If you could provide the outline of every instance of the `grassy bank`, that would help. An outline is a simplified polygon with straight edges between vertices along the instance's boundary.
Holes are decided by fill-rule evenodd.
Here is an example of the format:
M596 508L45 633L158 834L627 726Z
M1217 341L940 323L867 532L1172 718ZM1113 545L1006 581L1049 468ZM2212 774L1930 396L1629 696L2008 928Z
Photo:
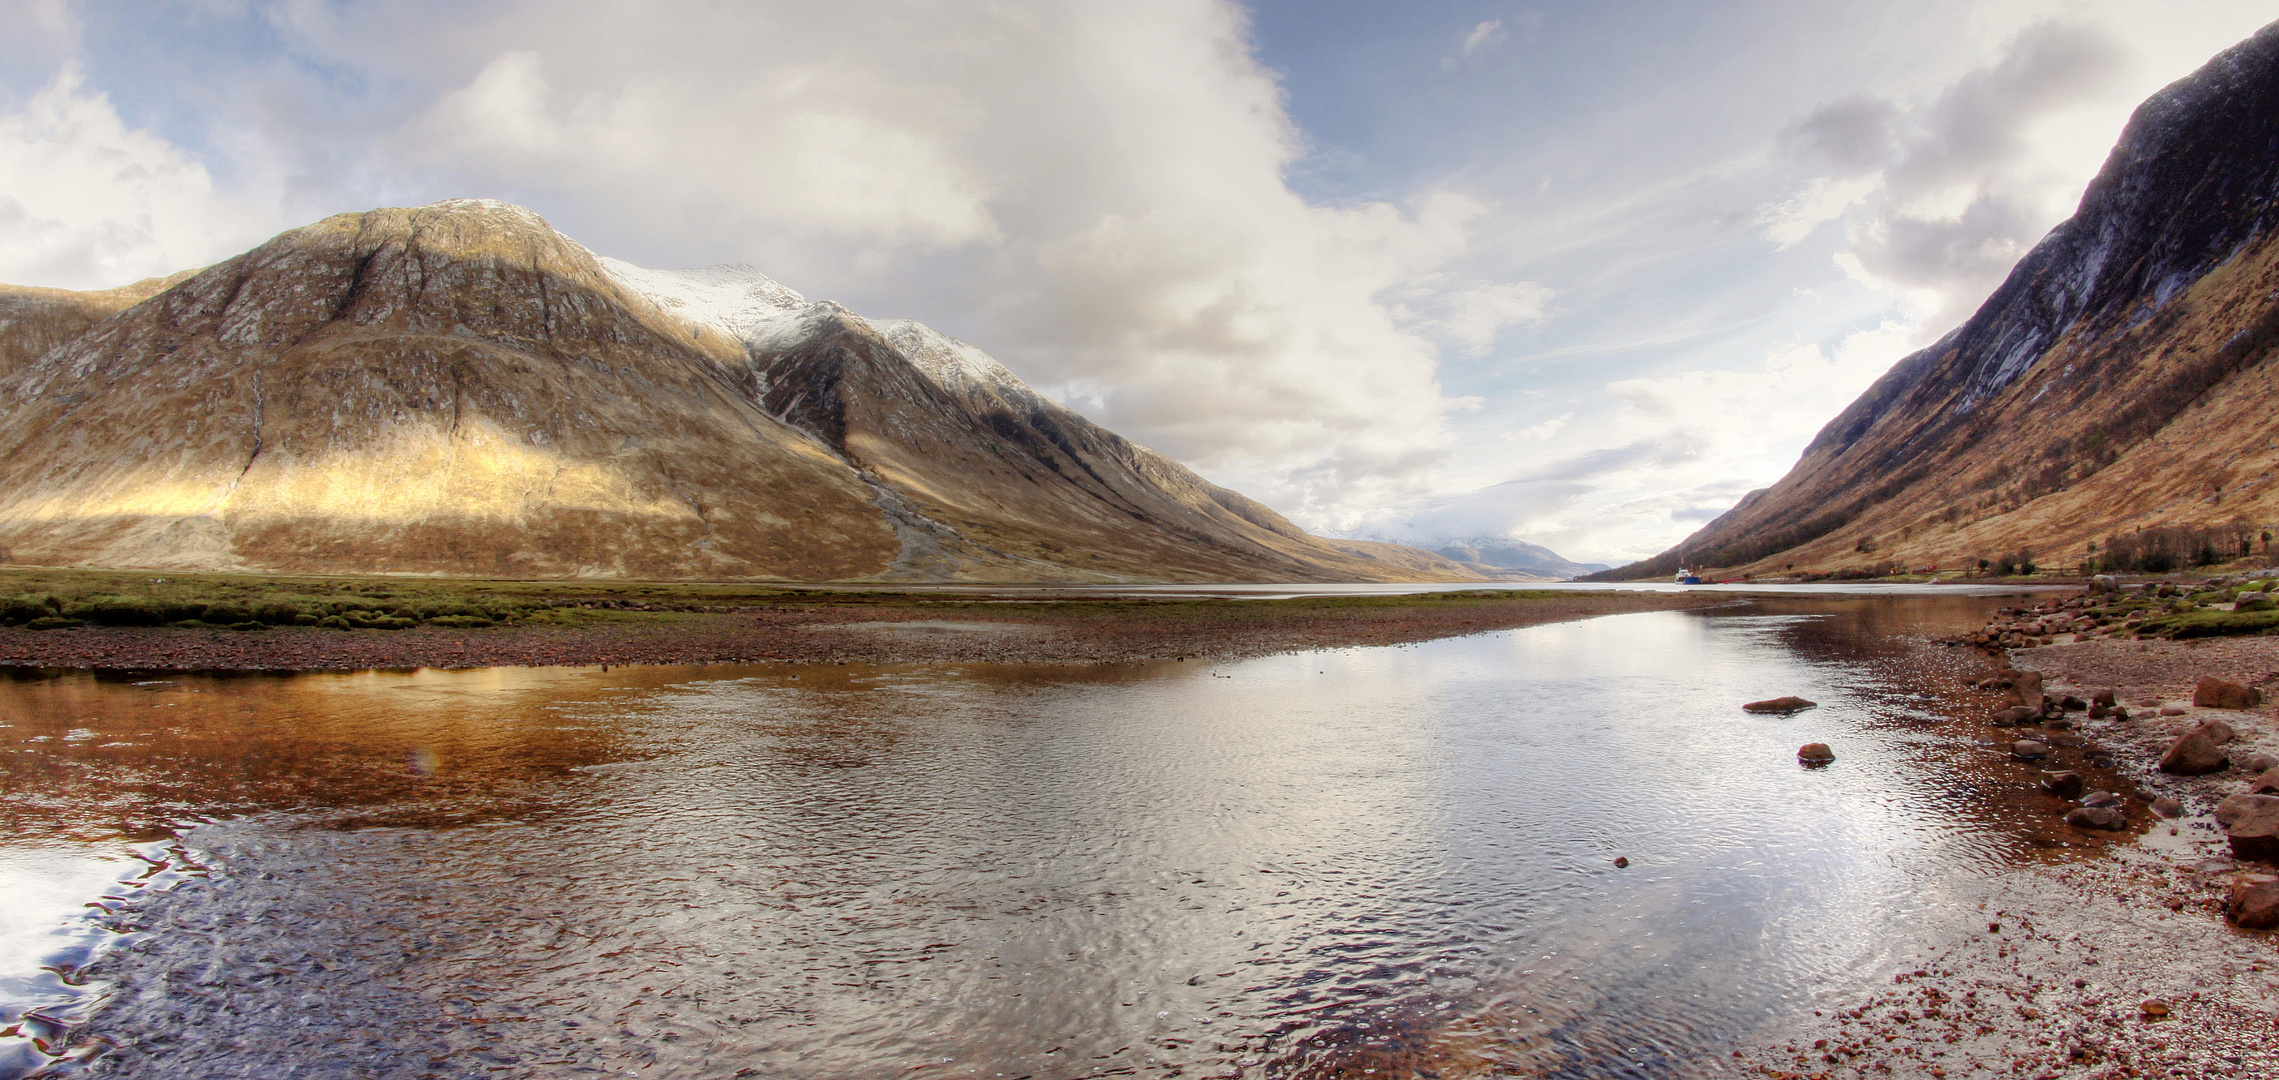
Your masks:
M279 670L661 663L1119 662L1156 659L1227 658L1309 648L1390 644L1631 611L1731 603L1731 596L1490 589L1391 596L1331 596L1272 600L1068 595L940 593L806 588L768 583L725 583L329 577L56 570L0 567L0 666L77 668ZM886 632L907 623L955 623L928 633Z

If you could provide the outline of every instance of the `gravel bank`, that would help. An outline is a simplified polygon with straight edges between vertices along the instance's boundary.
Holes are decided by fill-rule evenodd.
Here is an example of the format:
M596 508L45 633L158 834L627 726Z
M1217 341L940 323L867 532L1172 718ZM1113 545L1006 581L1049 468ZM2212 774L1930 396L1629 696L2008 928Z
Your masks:
M1821 1078L2015 1076L2051 1080L2117 1080L2136 1077L2221 1078L2279 1076L2279 943L2271 932L2237 930L2223 918L2223 897L2235 876L2271 868L2234 861L2211 813L2217 800L2245 789L2246 772L2236 764L2257 751L2279 752L2275 709L2221 710L2192 708L2193 685L2206 674L2269 689L2279 682L2279 639L2254 637L2174 642L2105 638L2002 653L2018 668L2042 673L2048 693L2089 698L2096 690L2112 689L2134 719L2082 719L2047 734L2112 765L2095 776L2123 789L2135 842L2059 853L2048 863L1946 885L1879 971L1864 974L1862 984L1817 1003L1813 1013L1705 1073ZM2231 769L2198 778L2158 772L2158 758L2180 735L2212 717L2235 727ZM2044 795L2045 828L2095 839L2058 821L2074 802ZM1978 724L1965 735L1995 747L2020 737L2020 729ZM2181 803L2182 815L2171 820L2148 811L2152 800L2165 796ZM2011 782L2029 786L2038 764L2020 763Z

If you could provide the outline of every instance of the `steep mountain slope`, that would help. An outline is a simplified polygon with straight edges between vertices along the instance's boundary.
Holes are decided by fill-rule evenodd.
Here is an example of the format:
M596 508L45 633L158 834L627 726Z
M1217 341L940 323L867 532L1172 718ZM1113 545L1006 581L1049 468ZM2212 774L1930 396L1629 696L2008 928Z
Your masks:
M979 352L912 323L876 326L833 304L813 303L741 266L669 275L597 258L518 206L460 201L335 216L204 271L101 295L10 289L0 300L0 544L17 562L281 571L951 580L1355 580L1467 578L1454 564L1351 554L1040 397Z
M2053 565L2079 562L2094 544L2144 526L2279 521L2279 449L2272 410L2279 379L2270 360L2279 329L2279 108L2279 24L2273 24L2141 105L2073 217L2050 232L1971 319L1936 344L1903 360L1819 433L1793 470L1658 558L1606 573L1609 578L1665 575L1682 562L1757 574L1884 564L1956 566L2026 548Z

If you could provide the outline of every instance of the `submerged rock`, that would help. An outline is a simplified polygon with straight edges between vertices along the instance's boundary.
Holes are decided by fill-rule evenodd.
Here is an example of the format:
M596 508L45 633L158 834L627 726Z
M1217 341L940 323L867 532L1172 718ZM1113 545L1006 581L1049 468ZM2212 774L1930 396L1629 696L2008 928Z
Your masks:
M2089 807L2120 807L2124 801L2122 797L2115 793L2104 791L2096 791L2088 794L2082 800L2083 805Z
M2203 775L2223 770L2228 764L2228 759L2216 743L2204 731L2196 730L2179 738L2161 757L2158 767L2161 772L2177 775Z
M2041 786L2053 795L2068 800L2080 797L2085 789L2085 783L2079 773L2070 771L2045 771L2042 775Z
M1746 703L1741 707L1747 712L1761 714L1786 714L1817 707L1817 703L1800 697L1792 696L1783 697Z
M1835 756L1828 744L1815 742L1806 744L1798 750L1798 761L1807 765L1823 765L1833 761Z
M2015 741L2011 747L2011 751L2014 756L2027 760L2037 760L2047 756L2048 748L2046 743L2036 740L2028 740Z
M2127 829L2126 813L2117 807L2105 806L2083 806L2068 811L2063 818L2065 824L2076 828L2118 831Z

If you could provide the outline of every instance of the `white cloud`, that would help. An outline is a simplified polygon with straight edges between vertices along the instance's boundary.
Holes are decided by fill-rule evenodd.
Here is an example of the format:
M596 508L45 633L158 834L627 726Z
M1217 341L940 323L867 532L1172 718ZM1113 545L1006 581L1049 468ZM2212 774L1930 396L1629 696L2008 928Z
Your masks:
M1465 56L1470 56L1484 47L1498 43L1506 38L1501 19L1493 19L1479 23L1465 35L1460 47L1460 53Z
M1445 341L1475 352L1492 347L1501 331L1544 321L1557 292L1535 282L1485 283L1444 291L1426 301L1439 311L1438 317L1421 320L1420 328Z
M1505 432L1501 437L1508 442L1537 443L1550 441L1574 418L1576 412L1570 411L1549 420L1517 430Z
M1883 185L1880 173L1857 177L1816 177L1802 191L1788 201L1765 208L1759 214L1758 223L1766 226L1766 234L1782 251L1802 241L1824 224L1837 219L1850 207Z
M105 288L204 264L237 253L277 230L274 202L246 192L219 192L203 163L157 136L128 127L103 93L87 91L75 69L66 69L45 89L0 117L0 281L74 288Z
M1543 544L1571 558L1622 563L1657 552L1784 471L1814 434L1912 348L1914 326L1892 319L1873 328L1846 333L1831 346L1793 342L1769 351L1755 368L1743 370L1704 369L1609 381L1603 405L1575 424L1579 410L1503 436L1508 443L1544 447L1543 458L1502 482L1471 491L1412 502L1404 510L1365 521L1352 530L1356 534L1440 542L1478 536L1506 536Z

